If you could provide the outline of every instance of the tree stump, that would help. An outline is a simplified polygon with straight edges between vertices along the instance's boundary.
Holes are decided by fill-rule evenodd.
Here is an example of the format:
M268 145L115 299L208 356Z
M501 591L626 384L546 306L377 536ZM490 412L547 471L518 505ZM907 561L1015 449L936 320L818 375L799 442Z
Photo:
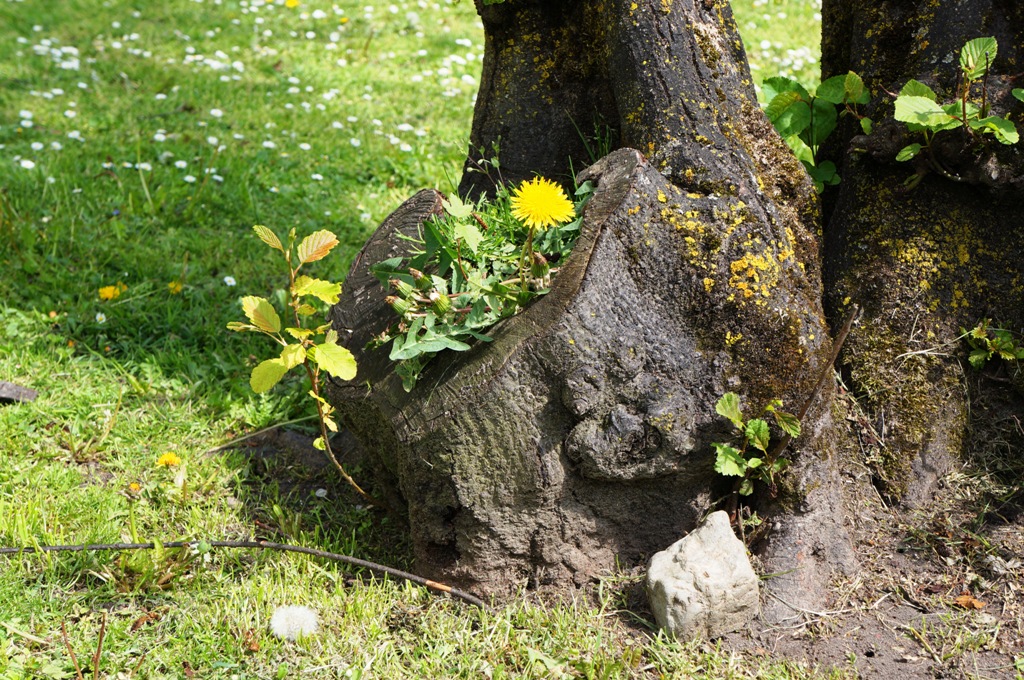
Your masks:
M364 350L366 343L394 320L379 283L368 271L371 264L402 254L420 223L441 211L440 194L425 190L405 203L381 225L355 261L330 321L357 358L360 372L351 383L332 382L328 390L342 420L367 452L377 485L408 520L419 571L483 594L508 594L522 587L579 585L620 565L636 564L682 537L732 484L713 471L712 441L731 441L730 425L714 412L718 396L729 390L743 394L749 415L776 397L796 406L807 397L830 355L830 342L820 306L820 291L803 263L817 257L815 240L797 224L757 220L740 196L688 193L673 185L637 151L622 148L583 172L597 187L585 211L579 242L553 281L550 293L490 331L493 340L464 353L446 352L435 357L412 392L406 393L387 358L388 349ZM821 591L806 586L818 578L808 551L817 547L821 561L849 564L835 471L829 391L805 421L805 435L789 456L797 461L776 499L792 520L779 521L768 544L769 561L808 567L790 579L796 599L820 601Z

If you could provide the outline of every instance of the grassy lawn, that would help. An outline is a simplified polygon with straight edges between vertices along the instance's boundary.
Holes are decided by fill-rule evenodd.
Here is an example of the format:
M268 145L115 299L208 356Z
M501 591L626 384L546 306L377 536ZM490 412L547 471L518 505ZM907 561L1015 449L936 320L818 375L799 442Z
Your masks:
M240 295L284 295L273 255L250 232L254 223L305 234L324 227L337 233L343 246L316 267L321 277L341 278L361 243L390 211L419 188L457 183L480 72L482 33L471 2L304 0L300 3L257 0L3 0L0 17L0 378L39 390L34 403L0 406L0 546L260 536L408 567L409 553L387 521L353 503L330 470L308 466L300 455L260 456L258 447L211 451L234 438L285 421L309 419L311 408L297 380L264 396L253 395L246 380L251 366L271 352L259 337L227 333L225 323L241 318ZM547 607L526 600L494 611L475 611L408 585L383 581L298 554L223 550L210 552L67 553L0 558L0 678L76 677L68 645L86 669L102 639L101 670L106 677L563 677L807 677L807 667L667 640L625 609L636 580L611 576L595 596ZM735 9L758 79L780 72L809 80L817 76L817 8L804 0L743 0ZM280 641L267 630L270 615L281 604L308 605L320 614L320 634L297 642ZM169 451L182 459L176 468L155 465Z

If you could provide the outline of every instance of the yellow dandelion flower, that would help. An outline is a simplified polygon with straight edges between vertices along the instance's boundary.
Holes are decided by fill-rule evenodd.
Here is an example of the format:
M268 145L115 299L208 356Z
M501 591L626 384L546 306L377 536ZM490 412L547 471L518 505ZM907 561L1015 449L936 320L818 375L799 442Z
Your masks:
M120 296L128 288L123 282L119 282L115 285L105 286L98 289L98 294L101 300L113 300Z
M138 494L141 490L141 485L137 482L133 482L128 485L128 491L133 494Z
M183 284L179 281L170 281L167 285L169 292L173 295L179 294L183 289Z
M297 0L286 0L285 4L287 8L294 8L299 6L301 1Z
M516 190L511 200L512 215L528 227L543 229L567 222L575 215L574 207L562 188L550 180L538 176L531 180L523 182Z
M173 452L166 452L157 459L156 464L159 467L173 467L178 466L181 462L181 458Z

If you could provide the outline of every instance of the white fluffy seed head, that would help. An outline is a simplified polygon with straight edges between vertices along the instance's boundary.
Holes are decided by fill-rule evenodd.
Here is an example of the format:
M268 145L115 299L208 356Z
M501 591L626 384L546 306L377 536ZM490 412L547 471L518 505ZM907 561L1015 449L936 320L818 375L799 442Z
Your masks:
M307 607L301 606L281 606L275 610L270 622L270 627L272 634L279 638L293 641L299 638L315 634L318 630L318 617L315 611Z

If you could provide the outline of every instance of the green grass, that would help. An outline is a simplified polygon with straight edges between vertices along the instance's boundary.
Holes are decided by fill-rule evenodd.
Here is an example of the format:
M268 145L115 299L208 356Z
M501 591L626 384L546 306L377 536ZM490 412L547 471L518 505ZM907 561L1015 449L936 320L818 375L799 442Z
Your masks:
M806 86L813 88L820 82L820 64L821 0L750 0L732 3L736 22L744 40L753 78L760 94L759 84L764 79L778 75L794 78Z
M297 381L258 397L247 388L248 370L271 350L259 337L227 333L225 323L241 318L240 294L274 295L283 284L271 253L250 232L254 223L304 234L323 227L337 232L344 246L316 270L322 277L341 278L358 248L382 218L415 191L456 181L466 145L482 52L482 31L470 2L361 2L304 0L299 7L230 0L158 0L149 3L39 0L0 3L0 377L39 390L35 403L0 407L0 545L264 536L408 567L409 550L389 522L351 503L333 474L290 454L268 457L248 448L208 453L233 437L312 413ZM687 677L806 677L806 666L736 656L712 646L683 645L653 634L650 622L626 610L638 591L636 581L611 578L595 597L549 607L523 600L488 613L469 610L410 586L348 575L310 557L220 550L209 555L80 553L0 559L0 677L75 677L61 634L62 622L80 662L89 666L106 613L101 670L109 677L181 677L185 663L200 677L334 677L351 670L353 677ZM810 4L779 0L737 6L738 21L750 44L771 40L771 50L749 49L764 73L817 32ZM271 637L266 624L278 604L308 604L321 614L321 634L297 644ZM179 470L155 467L156 457L171 450L184 460ZM100 300L99 288L120 283L126 287L115 300Z

